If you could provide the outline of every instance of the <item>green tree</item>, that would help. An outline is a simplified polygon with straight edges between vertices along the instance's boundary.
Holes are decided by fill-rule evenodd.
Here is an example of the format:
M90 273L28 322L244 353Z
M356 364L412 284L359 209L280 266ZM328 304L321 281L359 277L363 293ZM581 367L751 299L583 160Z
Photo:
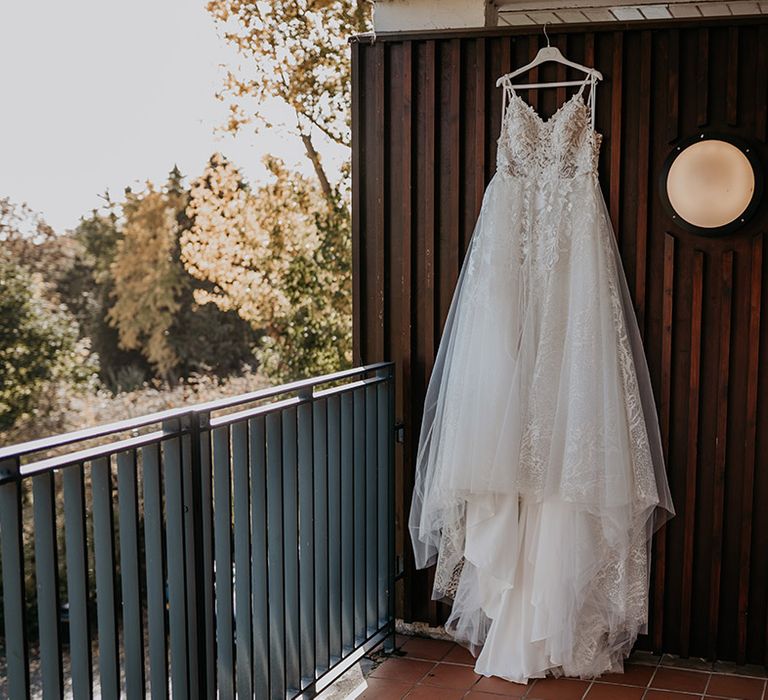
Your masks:
M56 384L62 383L71 386L85 383L93 377L96 367L86 340L80 338L77 323L64 305L53 303L39 274L35 273L11 260L4 252L0 257L0 431L7 430L19 421L32 418L35 414L46 410L50 396Z
M118 330L108 322L107 314L113 302L114 286L111 269L121 235L116 204L106 192L104 196L105 206L82 218L71 236L76 248L73 262L59 281L58 288L61 297L78 320L82 334L90 339L92 348L99 358L99 378L113 392L135 389L153 375L151 365L138 349L127 350L120 347Z

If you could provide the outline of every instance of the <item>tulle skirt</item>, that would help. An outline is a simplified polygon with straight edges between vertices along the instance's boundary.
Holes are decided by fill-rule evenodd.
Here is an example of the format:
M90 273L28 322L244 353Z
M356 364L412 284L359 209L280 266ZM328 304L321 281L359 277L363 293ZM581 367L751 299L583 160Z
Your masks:
M620 670L638 634L646 631L651 540L654 530L674 512L667 482L657 416L641 340L612 228L596 176L587 175L541 184L497 173L487 188L443 330L424 405L409 525L417 568L437 564L432 597L453 603L445 628L477 655L476 672L522 682L549 674L586 677Z

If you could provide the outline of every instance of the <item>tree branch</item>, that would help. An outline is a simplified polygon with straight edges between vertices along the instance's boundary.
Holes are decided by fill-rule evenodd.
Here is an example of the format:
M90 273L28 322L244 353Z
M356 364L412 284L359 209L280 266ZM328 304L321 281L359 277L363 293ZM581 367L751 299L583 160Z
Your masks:
M316 174L320 182L321 188L329 206L333 206L334 199L333 190L331 186L321 162L320 157L313 144L310 136L302 132L300 135L304 144L307 155L312 163Z

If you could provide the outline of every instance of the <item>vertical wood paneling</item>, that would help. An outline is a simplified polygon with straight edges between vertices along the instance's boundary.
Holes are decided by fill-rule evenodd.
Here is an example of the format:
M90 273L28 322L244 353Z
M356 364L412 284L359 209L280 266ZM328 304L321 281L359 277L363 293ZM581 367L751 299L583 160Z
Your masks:
M744 230L723 238L700 238L679 229L662 208L657 195L661 165L678 140L705 129L729 132L753 142L762 160L768 160L768 80L768 19L731 20L590 26L586 33L569 26L549 28L552 43L577 62L594 65L609 77L597 89L596 130L604 136L598 177L616 228L655 391L667 465L678 515L655 535L649 637L639 641L659 651L759 663L768 656L768 567L761 554L768 546L768 518L756 504L768 498L768 415L766 377L758 371L768 360L766 326L760 313L766 291L762 238L768 222L765 207ZM433 571L414 571L407 521L423 403L445 317L489 178L493 175L501 112L501 91L495 88L496 77L531 59L544 41L539 28L511 28L502 32L475 31L382 37L353 44L353 217L355 357L360 361L395 359L398 385L397 420L405 424L404 443L397 449L397 547L405 565L397 613L407 619L442 624L449 608L430 599ZM563 102L567 89L521 92L534 108L546 115ZM545 65L525 77L532 81L574 77L564 67Z
M563 34L555 37L555 44L564 56L568 56L568 34ZM556 81L561 82L566 81L566 66L563 64L556 64ZM556 101L558 105L562 103L566 100L566 87L558 87L556 90Z
M412 351L412 219L413 215L412 202L412 165L413 85L413 59L412 44L408 42L403 45L400 82L402 102L401 112L398 116L402 137L400 157L402 165L400 171L402 196L400 200L401 224L399 239L394 247L401 254L399 273L395 278L400 282L400 300L398 322L400 331L399 344L399 354L402 359L396 366L396 399L398 403L398 414L406 425L411 426L411 394L405 390L411 386L412 367L411 363ZM412 487L412 481L404 471L404 458L411 446L412 433L409 429L404 435L403 449L397 452L396 480L399 489L406 488L406 484ZM407 544L406 509L410 503L410 498L397 500L398 508L396 515L397 540L402 552ZM405 613L410 615L412 576L404 582L410 591L403 602ZM407 565L411 569L410 560Z
M361 101L364 94L362 90L358 89L353 91L351 106L351 126L354 137L352 142L351 159L352 196L351 209L352 245L352 296L353 318L367 317L366 309L362 306L365 268L362 263L362 243L363 239L362 228L362 190L364 179L362 175L362 163L364 136L361 120ZM351 48L352 59L351 78L353 86L360 85L363 59L364 54L358 42L353 42ZM360 324L353 324L353 365L361 365L363 352L362 338L363 334Z
M722 253L720 265L719 331L718 384L716 413L717 419L715 445L714 501L711 536L711 566L708 653L711 658L715 659L720 605L720 600L723 529L723 514L725 494L725 476L727 439L728 397L730 366L730 356L733 268L733 251L729 250Z
M679 70L679 35L677 31L671 31L667 33L667 55L666 57L668 69L667 73L668 77L667 88L667 138L670 143L678 137L679 119L679 89L680 85Z
M438 175L440 204L438 209L439 235L437 247L439 304L438 315L439 330L443 325L453 293L460 266L460 247L459 232L461 131L460 126L460 97L461 83L460 79L461 45L457 38L443 46L444 54L442 62L446 70L441 71L440 98L440 112L443 116L439 123L440 142L439 171Z
M529 61L534 59L539 50L539 35L536 33L529 36ZM527 97L528 102L535 110L539 109L539 90L529 90ZM538 67L535 67L526 74L526 81L530 83L535 83L539 81L539 73L540 71Z
M768 80L758 79L756 83L755 105L756 119L755 136L764 140L768 139ZM758 28L758 51L756 59L756 75L759 77L768 75L768 26L763 25Z
M761 299L762 291L763 240L761 236L755 236L751 246L750 291L750 309L748 339L748 352L746 386L747 390L745 433L744 473L741 504L741 530L739 560L738 611L738 621L737 662L741 664L746 662L747 640L747 618L749 610L750 555L754 506L754 495L753 491L755 471L760 343Z
M647 276L648 219L649 147L651 110L650 100L651 90L652 53L651 48L652 44L650 32L646 31L641 34L640 43L640 58L639 91L640 95L639 124L637 135L637 209L636 232L635 289L635 306L639 328L644 338L645 335L646 292Z
M698 51L696 67L697 126L705 126L708 122L709 86L709 30L705 28L698 29Z
M674 299L675 238L668 233L664 238L663 292L662 313L662 333L661 364L662 368L660 410L660 424L665 460L668 464L669 457L672 366L673 307ZM653 608L653 619L654 647L657 651L663 648L664 593L666 556L666 539L667 529L665 524L657 532L655 542L656 555L655 562Z
M617 238L621 236L621 223L619 219L621 184L620 178L621 168L622 128L622 77L623 55L623 34L617 31L613 36L613 46L611 86L611 120L610 143L610 182L609 205L612 220Z
M474 142L474 153L477 160L471 182L474 189L475 211L475 217L479 213L481 204L484 194L487 168L487 164L484 157L485 151L485 141L486 137L485 126L486 120L482 117L485 113L486 103L486 42L478 39L476 43L475 92L475 119Z
M372 186L373 205L368 208L371 215L371 251L374 259L366 266L374 272L372 283L375 290L373 312L378 320L375 332L371 334L372 351L374 356L383 356L387 329L385 310L385 223L384 216L385 160L384 156L385 126L385 68L384 53L386 48L384 44L378 43L372 49L374 83L373 84L374 100L373 107L374 117L372 127L372 140L369 147L375 170Z
M739 41L739 30L735 27L730 27L728 31L728 51L727 84L727 102L726 107L727 121L728 125L735 126L738 122L738 87Z
M704 274L704 254L697 250L694 255L694 264L692 282L691 322L690 335L691 342L689 374L687 459L685 470L685 499L681 513L685 521L682 569L681 630L681 656L688 657L690 648L690 631L694 543L696 492L698 457L701 341L703 284Z

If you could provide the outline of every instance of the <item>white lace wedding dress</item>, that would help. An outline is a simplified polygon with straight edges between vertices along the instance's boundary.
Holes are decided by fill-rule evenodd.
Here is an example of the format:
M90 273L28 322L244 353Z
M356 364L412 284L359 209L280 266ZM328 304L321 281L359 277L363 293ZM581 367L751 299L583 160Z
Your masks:
M586 103L583 95L589 76L579 90L545 121L506 82L496 173L488 185L457 283L426 394L409 524L417 568L437 564L432 597L453 602L446 629L477 656L475 671L520 682L547 674L587 677L620 670L638 634L646 631L652 533L674 511L665 473L658 421L641 339L597 173L600 137L591 123L593 84Z

